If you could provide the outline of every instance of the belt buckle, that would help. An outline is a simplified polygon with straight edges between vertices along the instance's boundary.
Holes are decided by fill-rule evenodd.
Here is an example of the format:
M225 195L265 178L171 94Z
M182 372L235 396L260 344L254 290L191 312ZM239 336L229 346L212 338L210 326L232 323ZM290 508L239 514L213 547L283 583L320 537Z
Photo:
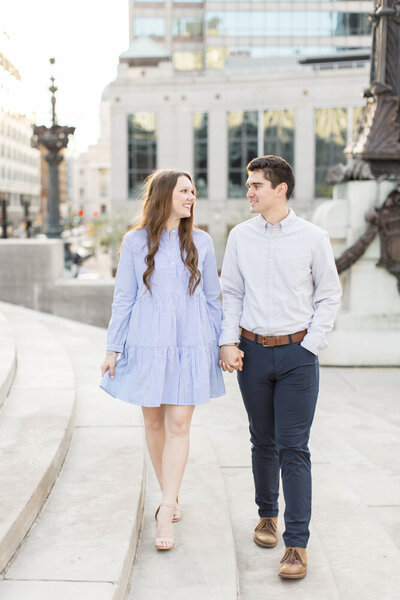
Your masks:
M270 335L265 335L261 337L263 338L262 345L264 347L269 347L270 345L267 340L271 340L276 336Z

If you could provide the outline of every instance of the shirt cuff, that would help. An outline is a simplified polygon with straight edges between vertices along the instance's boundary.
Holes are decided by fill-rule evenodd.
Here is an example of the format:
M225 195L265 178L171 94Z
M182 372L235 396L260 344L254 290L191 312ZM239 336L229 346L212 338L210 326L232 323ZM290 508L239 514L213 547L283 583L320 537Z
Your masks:
M111 345L107 345L106 350L109 351L114 351L118 353L122 353L124 346L123 344L109 344Z
M222 346L228 344L235 344L239 343L240 339L239 340L239 335L231 332L223 332L220 337L219 340L219 346Z
M312 332L306 334L306 335L300 344L302 346L309 351L316 355L318 355L319 352L327 347L327 343L325 339L321 339L321 337L314 335L313 336Z

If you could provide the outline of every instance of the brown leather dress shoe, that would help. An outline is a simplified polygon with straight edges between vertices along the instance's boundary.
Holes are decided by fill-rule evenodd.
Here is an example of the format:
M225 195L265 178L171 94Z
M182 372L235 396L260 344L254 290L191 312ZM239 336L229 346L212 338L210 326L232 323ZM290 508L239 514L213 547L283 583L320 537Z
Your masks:
M306 576L307 570L307 562L306 549L298 547L287 547L284 555L281 561L281 565L279 571L279 576L283 578L292 579L300 579Z
M258 545L264 548L271 548L275 547L278 541L277 532L277 517L261 517L253 535L254 542Z

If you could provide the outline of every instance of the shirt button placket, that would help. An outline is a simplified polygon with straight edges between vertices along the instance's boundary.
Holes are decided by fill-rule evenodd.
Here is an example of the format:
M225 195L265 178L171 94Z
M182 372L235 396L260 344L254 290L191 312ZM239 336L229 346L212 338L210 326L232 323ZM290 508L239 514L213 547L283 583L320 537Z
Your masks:
M271 312L272 290L273 275L272 268L273 270L272 255L272 244L271 233L270 229L267 229L267 324L267 330L265 333L269 334L271 325Z

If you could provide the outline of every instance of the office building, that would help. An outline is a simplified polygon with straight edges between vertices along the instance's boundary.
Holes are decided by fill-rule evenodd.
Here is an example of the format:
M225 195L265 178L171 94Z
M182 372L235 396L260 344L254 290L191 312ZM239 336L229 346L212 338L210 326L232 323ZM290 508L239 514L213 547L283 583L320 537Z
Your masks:
M362 92L369 82L370 25L367 16L373 5L372 1L322 2L238 2L234 0L214 2L154 2L130 0L130 41L128 49L120 54L117 78L106 87L102 103L109 111L110 203L112 210L131 221L140 211L143 181L153 169L175 167L193 173L198 191L196 214L197 224L208 230L213 237L220 265L228 232L238 222L250 216L245 196L246 164L252 157L263 154L280 154L294 166L296 185L292 206L300 216L310 217L317 203L331 198L331 187L324 181L329 167L345 159L343 150L349 140L363 104Z
M11 44L7 34L0 32L0 199L7 203L7 219L10 229L22 233L23 223L28 214L30 220L34 220L39 210L40 182L40 153L31 147L32 127L34 118L27 107L27 99L20 73L12 58Z

